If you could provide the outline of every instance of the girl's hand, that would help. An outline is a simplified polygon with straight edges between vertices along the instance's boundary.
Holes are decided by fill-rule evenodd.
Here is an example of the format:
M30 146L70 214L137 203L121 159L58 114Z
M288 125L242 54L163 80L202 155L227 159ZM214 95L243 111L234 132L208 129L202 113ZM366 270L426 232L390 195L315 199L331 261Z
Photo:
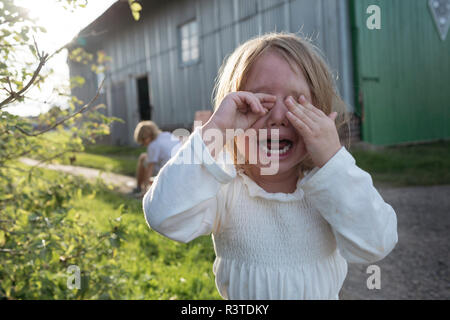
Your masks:
M288 109L287 116L288 119L303 138L306 148L314 163L319 168L323 166L340 150L341 146L335 123L337 113L333 112L328 116L322 111L318 109L308 102L303 95L299 99L298 103L291 97L286 98L286 104Z
M215 128L220 130L225 134L225 129L241 129L245 130L251 127L256 121L267 113L274 105L276 101L276 96L263 93L254 93L243 91L236 92L232 92L225 96L220 105L202 129Z

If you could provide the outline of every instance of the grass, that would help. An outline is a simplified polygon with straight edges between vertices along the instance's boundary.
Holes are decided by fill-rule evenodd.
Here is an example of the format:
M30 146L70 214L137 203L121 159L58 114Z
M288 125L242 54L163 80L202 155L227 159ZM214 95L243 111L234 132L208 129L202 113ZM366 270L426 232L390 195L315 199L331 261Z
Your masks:
M134 290L125 293L127 298L138 299L221 299L215 287L212 266L215 255L210 237L201 237L188 244L181 244L170 240L149 229L143 216L140 201L125 198L120 195L107 191L102 191L93 199L85 198L81 201L76 202L76 211L81 212L82 216L96 224L100 228L106 223L110 212L124 202L129 208L129 213L123 218L129 230L128 239L124 244L118 256L120 267L131 275L128 287ZM360 167L369 172L376 183L385 183L396 186L446 184L450 184L450 141L411 146L389 147L376 151L357 149L350 150ZM107 153L112 154L116 149L112 148L108 150L105 146L94 146L87 152L96 153Z
M426 144L407 146L388 147L374 151L352 148L350 150L355 159L358 166L364 170L370 173L375 183L380 184L386 184L399 187L402 186L437 185L450 184L450 141L441 141ZM98 146L89 146L84 154L77 155L77 164L98 168L108 168L112 171L129 175L133 175L135 170L136 160L140 152L144 152L144 149L133 149L129 147L117 147L96 145ZM133 154L134 158L121 159L119 154ZM98 163L96 157L100 157Z
M376 183L388 184L394 186L442 185L445 184L450 184L450 141L440 141L431 143L407 146L387 147L376 151L372 151L359 149L351 149L350 151L356 160L356 164L365 171L369 172Z
M127 292L123 292L123 298L130 299L221 299L216 289L212 267L215 256L211 238L207 236L199 238L187 244L179 243L168 239L158 234L147 226L142 210L141 201L128 198L108 190L102 190L94 197L84 196L80 199L73 199L75 210L86 222L91 223L100 230L108 223L108 219L113 211L122 204L126 204L127 212L122 218L127 230L127 236L117 255L117 262L119 267L130 275L126 282Z
M109 154L101 155L93 154L87 152L75 153L75 160L72 164L69 158L73 155L67 155L63 158L55 162L68 165L71 164L77 166L87 167L116 173L129 176L135 176L136 168L138 157L133 156L129 156L107 155Z
M134 199L112 191L102 184L91 184L90 190L84 189L82 193L73 195L69 203L73 210L69 213L87 227L92 227L99 233L107 231L111 219L119 218L118 208L123 205L125 209L120 219L123 226L125 226L126 235L116 253L114 265L128 275L120 280L122 289L113 293L121 299L168 299L221 299L215 286L215 277L212 271L215 255L211 237L203 236L196 239L187 244L176 242L164 237L149 228L144 217L141 200ZM43 179L51 181L62 173L42 168L37 168L35 173L41 175ZM17 162L18 167L25 169L30 167ZM100 263L97 268L103 267Z
M137 161L140 154L147 150L143 147L118 146L100 145L87 145L84 152L68 154L60 159L53 161L56 163L68 165L71 164L77 166L87 167L130 176L135 176ZM61 134L57 132L48 132L45 137L50 140L56 142L64 142L71 138L68 134ZM72 164L70 158L74 156L75 160Z
M356 160L357 166L370 173L375 183L397 186L437 185L450 184L450 140L409 146L387 147L374 151L355 148L351 148L350 151ZM138 148L134 147L99 145L91 145L86 147L85 152L75 154L76 160L73 165L89 167L131 176L135 176L136 165L139 154L146 151L144 147ZM56 136L52 131L49 138L60 140L69 138L60 135ZM64 164L70 164L69 155L60 162Z
M141 201L129 198L100 186L94 198L86 194L75 196L71 201L76 213L80 215L80 219L90 224L100 231L104 230L120 205L124 204L128 210L121 218L127 230L127 235L116 255L117 266L128 274L124 291L119 293L123 299L220 299L215 283L212 267L215 256L211 238L207 236L199 238L187 244L182 244L163 237L148 227L143 214ZM371 174L375 182L387 183L393 185L425 185L450 183L450 141L403 147L390 147L375 151L370 151L354 148L350 150L360 167ZM121 156L127 151L135 157L140 153L136 150L122 147L98 146L90 146L85 153L93 158L107 153L108 157ZM49 178L58 173L47 170ZM112 163L110 159L103 163Z

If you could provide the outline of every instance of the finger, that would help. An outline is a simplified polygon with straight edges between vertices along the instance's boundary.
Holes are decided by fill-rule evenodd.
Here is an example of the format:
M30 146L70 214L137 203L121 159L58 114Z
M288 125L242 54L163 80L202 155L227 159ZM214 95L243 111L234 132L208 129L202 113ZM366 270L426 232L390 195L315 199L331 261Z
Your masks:
M240 105L239 110L244 113L246 113L249 111L256 114L264 114L265 112L263 108L260 104L257 98L255 97L251 94L247 92L243 92L239 95L241 99L242 102L244 102Z
M264 93L254 93L254 95L258 98L261 103L264 102L271 102L275 103L276 101L276 96Z
M303 107L304 112L309 116L315 121L317 122L321 120L325 114L320 114L321 110L318 109L314 106L307 100L306 99L304 95L300 96L299 101L300 106Z
M308 126L299 118L292 113L293 112L288 111L286 114L286 115L288 119L294 127L295 128L299 131L302 136L308 136L312 134L312 132Z
M263 115L265 115L267 113L267 109L264 108L260 100L254 95L252 95L252 99L253 99L258 108L256 109L260 110L256 113Z
M330 119L334 121L335 121L338 115L338 113L336 112L332 112L329 116Z
M299 105L295 103L292 97L287 97L289 98L285 101L289 111L299 118L310 127L310 129L314 128L316 126L313 119L311 117L311 111L307 111L304 106Z
M260 103L263 107L266 112L267 112L272 108L273 108L276 102L276 96L268 94L262 93L255 93L254 95L256 96Z
M324 112L316 107L308 101L304 95L301 95L298 100L301 105L302 105L308 110L312 112L319 117L323 117L326 116Z
M269 102L263 102L262 104L263 108L264 108L268 111L274 107L275 103Z

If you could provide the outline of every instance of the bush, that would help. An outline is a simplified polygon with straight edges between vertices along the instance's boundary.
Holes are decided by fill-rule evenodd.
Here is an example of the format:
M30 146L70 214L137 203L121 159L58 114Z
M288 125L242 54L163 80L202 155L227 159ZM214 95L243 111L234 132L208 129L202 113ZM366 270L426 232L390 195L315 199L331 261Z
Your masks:
M116 266L114 258L125 236L125 230L121 223L120 217L123 212L123 207L118 208L111 216L109 225L104 232L99 232L93 225L80 220L80 216L69 203L73 199L87 193L94 197L97 186L91 186L78 177L55 174L46 176L42 170L36 170L32 175L24 174L26 170L14 173L11 169L1 168L0 173L3 188L0 194L1 217L0 222L0 254L2 262L0 266L0 298L13 299L58 299L89 298L119 298L112 293L120 291L120 281L115 281L124 277L123 271ZM72 265L77 265L81 271L81 290L69 290L67 284L69 274L68 267Z
M46 32L27 17L26 10L15 5L14 0L3 0L0 9L0 96L0 287L0 299L32 299L119 298L111 288L120 290L123 273L116 265L114 258L126 233L119 217L123 212L123 206L116 210L117 217L110 219L108 227L101 233L90 224L83 223L70 203L74 197L89 193L95 196L96 188L75 177L48 173L35 167L29 168L20 164L19 157L28 156L47 162L71 152L83 151L85 142L92 142L100 135L109 134L109 126L114 119L106 117L97 110L104 105L94 106L97 95L86 104L66 92L65 88L58 88L58 95L67 95L69 108L52 107L49 111L33 121L16 116L6 111L6 107L14 105L19 108L30 98L26 94L31 87L44 85L47 75L42 72L44 66L52 56L39 51L37 44L30 42L36 32ZM75 264L81 271L81 288L69 290L67 268ZM58 135L68 132L71 138L57 143L46 138L44 134L51 131ZM92 63L93 56L80 52L69 56L75 59L82 54L84 63ZM62 0L61 4L73 7L84 6L84 1ZM25 62L21 53L28 50L36 59L35 63ZM101 71L103 66L92 65L92 70ZM106 59L103 54L101 59L97 58L97 63L104 63ZM81 78L71 84L82 84Z

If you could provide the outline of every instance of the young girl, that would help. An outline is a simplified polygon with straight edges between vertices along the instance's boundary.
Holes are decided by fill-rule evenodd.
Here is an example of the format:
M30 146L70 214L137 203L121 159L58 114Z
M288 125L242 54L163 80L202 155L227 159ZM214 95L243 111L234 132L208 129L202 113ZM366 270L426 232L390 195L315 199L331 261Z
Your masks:
M275 33L266 35L250 40L238 47L222 66L216 87L215 112L205 125L196 129L178 152L159 173L143 200L143 207L148 225L161 234L176 241L188 242L200 236L212 233L216 257L213 268L219 293L224 299L337 299L347 272L347 263L372 263L384 258L397 244L397 220L393 208L385 203L373 185L370 175L356 166L354 157L341 145L335 121L344 111L343 104L337 93L329 70L313 45L296 35ZM221 132L225 138L227 129L256 130L257 136L242 138L242 134L233 139L224 139L220 154L209 138L208 131ZM273 175L262 174L264 166L261 160L265 157L276 161L278 171ZM257 144L258 161L249 163L251 143ZM247 160L242 164L237 163L233 149ZM182 160L193 156L192 164L184 164Z

